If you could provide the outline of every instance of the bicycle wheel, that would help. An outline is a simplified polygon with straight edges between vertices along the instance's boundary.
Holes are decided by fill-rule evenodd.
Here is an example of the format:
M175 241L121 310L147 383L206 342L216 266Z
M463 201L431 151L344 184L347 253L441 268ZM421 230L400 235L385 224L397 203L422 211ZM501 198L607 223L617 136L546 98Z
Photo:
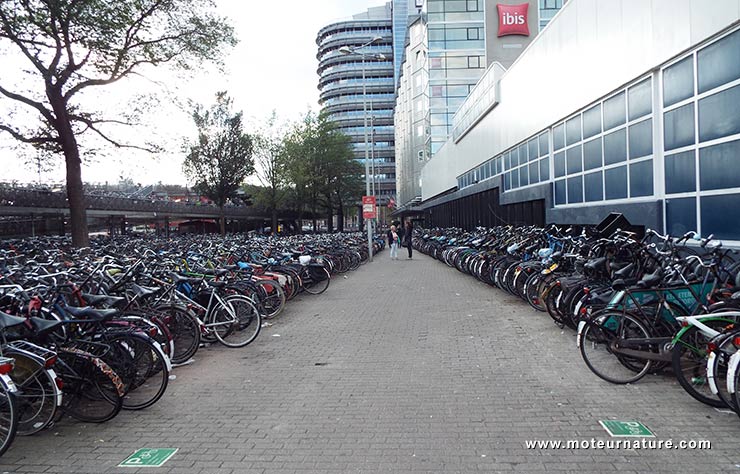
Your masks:
M4 377L0 377L0 457L10 447L15 437L19 418L16 406L15 394L11 392L8 381Z
M308 266L304 271L302 282L304 290L310 294L318 295L326 291L330 283L330 275L326 268L319 266Z
M211 329L218 340L226 346L236 348L246 346L256 338L261 328L261 316L259 311L249 299L243 296L233 295L224 299L224 304L219 303L212 312L206 325Z
M59 354L59 359L57 363L63 382L63 408L66 413L77 420L85 422L101 423L112 419L120 412L123 402L123 383L115 372L101 360L88 355L62 350Z
M634 383L648 373L652 364L650 360L620 354L615 351L621 341L632 339L639 339L651 337L646 328L638 319L627 314L617 313L607 313L596 316L590 321L584 321L578 334L578 345L583 359L589 369L602 379L615 384Z
M262 317L266 319L271 319L280 314L285 307L286 297L285 293L277 281L271 280L259 280L254 282L256 293L262 312Z
M146 408L157 402L165 393L169 378L169 368L164 354L156 341L142 334L131 333L115 336L110 342L111 346L117 345L131 356L126 365L129 370L125 369L129 376L125 383L126 391L123 398L123 409L132 410L138 410ZM113 365L114 371L118 367Z
M738 350L736 338L738 334L737 332L724 333L712 340L717 347L715 351L708 356L707 364L707 370L710 384L713 378L718 397L728 406L736 412L738 412L738 407L735 402L733 394L729 392L727 387L728 365L731 358Z
M169 305L155 308L156 318L162 321L168 328L173 338L173 349L170 357L172 364L182 364L194 356L198 349L201 341L201 330L200 325L196 316L186 308L178 305Z
M17 434L23 436L32 435L42 430L49 425L54 418L57 408L57 397L58 389L54 379L41 362L29 356L13 351L9 351L5 354L15 359L14 369L8 374L15 384L18 391L14 394L18 418Z
M710 338L693 325L685 331L674 345L672 353L672 365L674 373L680 385L695 399L710 406L719 408L727 406L718 395L712 393L708 380L707 369L707 360L708 356L707 345ZM726 320L702 320L702 324L719 331L728 324Z

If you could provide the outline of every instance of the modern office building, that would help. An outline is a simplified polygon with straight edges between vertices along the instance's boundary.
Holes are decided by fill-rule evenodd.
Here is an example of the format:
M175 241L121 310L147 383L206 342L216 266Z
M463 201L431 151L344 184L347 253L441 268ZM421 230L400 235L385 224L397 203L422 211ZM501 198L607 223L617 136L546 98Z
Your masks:
M396 174L395 165L393 113L395 95L394 90L392 15L391 2L383 6L375 7L356 15L352 19L333 23L322 28L317 35L320 102L323 111L328 114L328 119L337 125L338 130L350 137L356 158L363 163L366 155L365 137L366 133L365 122L367 118L367 138L369 146L368 156L372 163L371 176L378 201L381 205L387 205L388 198L395 196ZM356 50L356 54L344 54L340 48ZM381 39L363 47L377 36ZM365 79L363 84L363 69Z
M394 117L395 131L396 175L397 203L401 208L421 199L420 177L422 168L429 155L429 88L428 53L426 23L422 16L417 16L408 27L408 43L403 54L405 58L403 62L397 90L396 104Z
M493 93L493 84L479 82L488 65L500 70L512 65L538 33L541 11L550 19L553 11L562 6L563 1L481 0L427 0L421 15L410 16L410 34L406 36L406 46L397 87L396 116L396 154L398 203L402 208L422 199L419 181L421 168L455 132L453 117L460 113L459 108L474 90L476 96L457 123L473 120L480 111L472 105L485 103L485 95Z
M569 0L507 71L492 64L453 120L453 135L422 169L422 203L417 207L429 224L466 226L535 223L594 224L613 211L621 212L633 223L678 235L692 229L740 244L740 112L740 2L734 0L698 2L690 0L610 1Z

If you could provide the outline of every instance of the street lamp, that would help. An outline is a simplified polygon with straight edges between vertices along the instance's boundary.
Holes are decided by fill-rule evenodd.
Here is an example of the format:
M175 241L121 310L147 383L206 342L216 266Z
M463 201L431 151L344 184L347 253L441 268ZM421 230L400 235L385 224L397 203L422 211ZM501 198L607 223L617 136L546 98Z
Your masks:
M364 160L365 168L366 196L372 196L370 186L369 154L368 135L368 119L367 106L366 83L366 77L365 60L367 56L373 59L385 60L385 56L379 53L375 54L365 53L360 50L383 38L379 36L375 36L369 41L357 47L343 46L338 49L339 53L347 55L355 54L361 56L362 60L363 105L364 135L365 158ZM373 262L373 248L372 244L373 226L374 228L372 219L368 219L367 226L367 237L369 257L370 261Z

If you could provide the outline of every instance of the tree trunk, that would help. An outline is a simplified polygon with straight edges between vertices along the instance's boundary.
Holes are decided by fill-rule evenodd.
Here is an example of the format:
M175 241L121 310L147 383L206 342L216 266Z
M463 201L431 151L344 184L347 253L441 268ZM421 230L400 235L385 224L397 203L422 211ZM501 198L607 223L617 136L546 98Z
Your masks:
M273 206L271 212L271 230L272 235L277 235L277 231L278 231L277 227L278 223L277 209Z
M81 160L78 145L68 116L66 104L61 94L61 90L52 89L47 91L52 107L57 119L54 125L60 139L65 158L66 170L66 180L67 196L70 212L70 224L72 239L73 247L88 247L89 239L86 215L86 206L81 171Z
M337 211L338 220L337 223L337 228L338 232L344 232L344 213L343 204L341 200L339 200Z
M219 219L220 223L220 233L223 237L226 233L225 228L225 215L224 206L223 204L219 206L220 215Z

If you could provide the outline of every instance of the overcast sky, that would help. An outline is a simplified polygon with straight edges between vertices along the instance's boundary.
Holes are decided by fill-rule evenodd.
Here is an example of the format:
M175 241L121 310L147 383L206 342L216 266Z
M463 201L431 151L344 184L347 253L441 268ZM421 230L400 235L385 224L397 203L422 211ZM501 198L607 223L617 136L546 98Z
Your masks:
M194 78L178 78L160 73L148 74L148 79L120 86L119 90L102 92L89 91L84 99L106 104L112 110L127 106L123 100L128 91L166 91L164 103L157 105L147 117L143 133L150 133L171 152L157 158L125 150L109 150L111 156L87 163L83 169L83 181L116 183L122 176L144 184L159 182L185 184L181 171L182 156L181 145L183 137L194 137L195 131L186 113L187 99L209 105L217 91L226 90L234 98L237 110L242 110L255 124L264 120L274 109L282 121L296 120L309 109L318 110L316 35L320 28L335 21L347 19L371 6L384 5L384 0L302 0L258 1L216 0L221 14L228 17L234 26L240 42L226 59L226 74L212 69L197 72ZM9 148L13 143L9 135L0 132L0 160L4 166L0 181L17 180L29 183L38 179L36 168L27 165ZM61 160L54 170L42 173L42 181L64 181L64 170ZM0 101L0 114L7 114ZM0 57L0 62L8 63L7 58Z

